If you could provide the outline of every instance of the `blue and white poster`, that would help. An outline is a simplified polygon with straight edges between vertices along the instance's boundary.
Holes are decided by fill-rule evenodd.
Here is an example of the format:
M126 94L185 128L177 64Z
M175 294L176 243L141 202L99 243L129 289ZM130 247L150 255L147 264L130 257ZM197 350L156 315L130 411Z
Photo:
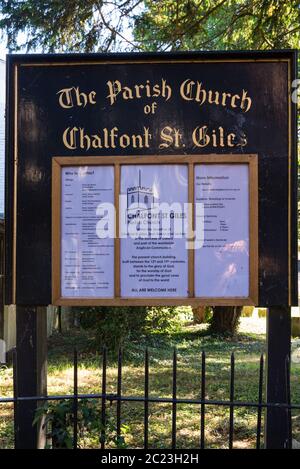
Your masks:
M187 229L188 177L188 165L165 164L159 165L122 165L121 172L120 226L121 232L121 297L188 297L188 251L186 247Z

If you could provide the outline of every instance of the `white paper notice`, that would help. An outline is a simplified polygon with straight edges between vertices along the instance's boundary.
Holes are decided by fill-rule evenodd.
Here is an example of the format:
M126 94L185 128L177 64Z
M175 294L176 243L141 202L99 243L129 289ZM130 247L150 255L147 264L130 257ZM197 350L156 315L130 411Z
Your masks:
M61 177L62 184L61 201L61 291L62 297L99 298L114 296L114 237L99 238L97 231L99 221L105 228L114 227L114 218L109 210L102 209L101 204L109 203L114 205L114 171L112 166L87 166L83 167L76 166L72 167L63 167Z
M249 297L249 177L247 164L200 164L195 166L195 204L204 204L204 211L196 211L196 229L202 240L202 247L195 250L195 297Z
M188 252L186 248L186 240L187 218L184 204L188 203L188 165L123 165L121 169L121 192L122 196L120 205L121 249L121 297L188 297Z

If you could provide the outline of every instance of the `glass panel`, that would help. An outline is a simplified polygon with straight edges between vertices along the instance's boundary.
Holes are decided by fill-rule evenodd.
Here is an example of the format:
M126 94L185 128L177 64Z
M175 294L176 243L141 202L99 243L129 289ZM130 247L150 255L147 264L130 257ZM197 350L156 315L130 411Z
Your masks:
M158 165L121 165L121 176L120 224L121 232L121 297L188 297L188 252L186 248L187 218L188 186L188 166L171 164L167 165L162 164Z
M71 167L62 167L61 213L61 297L102 298L114 297L114 166L73 166Z
M249 169L247 164L197 164L195 168L195 227L197 242L195 253L195 297L249 297Z

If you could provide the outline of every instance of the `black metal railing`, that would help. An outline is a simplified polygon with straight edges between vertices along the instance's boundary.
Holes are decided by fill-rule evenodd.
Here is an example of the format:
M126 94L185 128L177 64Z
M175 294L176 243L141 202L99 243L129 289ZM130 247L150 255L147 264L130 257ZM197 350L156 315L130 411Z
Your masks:
M78 392L78 354L76 349L74 350L73 365L73 393L64 395L28 396L18 396L18 389L14 388L15 397L0 397L0 404L14 403L15 432L17 428L17 409L19 403L36 401L38 403L42 401L58 401L73 400L73 449L78 448L78 402L85 399L98 399L101 403L101 412L100 416L101 422L100 443L101 448L106 449L106 404L116 402L116 428L117 438L121 437L122 403L144 403L144 409L144 440L143 444L145 449L149 448L149 403L172 404L172 436L171 441L172 449L176 449L177 439L177 405L182 404L199 405L199 448L203 450L206 446L205 430L207 406L221 406L229 409L228 447L232 450L234 442L235 409L240 408L256 409L257 413L256 428L256 449L261 449L262 424L263 410L272 408L280 409L285 413L289 430L285 447L288 449L292 447L292 437L291 416L292 410L300 410L300 404L291 404L290 383L290 365L289 358L286 359L286 372L285 381L287 402L263 402L264 373L264 356L260 355L258 383L258 400L251 402L235 400L235 354L231 353L230 366L230 391L229 400L206 399L206 353L202 351L201 362L201 386L199 390L200 399L184 398L177 398L177 353L174 349L172 368L172 397L155 397L150 395L149 384L149 353L146 348L144 360L144 391L143 396L130 396L122 394L122 381L123 355L120 349L118 355L116 393L107 393L107 349L104 347L102 357L102 386L101 393L82 394ZM13 368L15 377L17 366L17 356L16 351L13 355Z

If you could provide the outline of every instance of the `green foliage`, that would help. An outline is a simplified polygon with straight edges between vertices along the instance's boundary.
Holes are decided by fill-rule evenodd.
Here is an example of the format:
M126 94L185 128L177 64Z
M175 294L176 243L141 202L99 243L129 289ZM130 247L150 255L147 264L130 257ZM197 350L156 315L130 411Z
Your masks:
M69 0L65 2L58 0L0 0L0 28L7 34L8 46L11 51L19 50L23 45L28 51L35 50L46 52L68 52L73 51L84 52L118 50L200 50L261 49L299 47L300 35L300 15L299 0L136 0L105 0L101 1L89 0ZM24 33L25 40L20 44L19 33Z
M98 316L96 326L96 338L97 344L109 346L110 349L115 350L124 345L125 341L139 337L143 332L147 310L145 307L118 307L114 308L101 308L100 314Z
M174 307L99 307L95 308L77 308L80 316L80 323L82 327L87 329L94 328L96 337L96 343L98 347L106 346L115 351L120 347L124 346L125 342L132 340L138 340L143 336L153 333L158 333L169 334L180 330L182 326L182 321L179 308Z
M123 346L125 341L139 337L144 331L147 312L147 307L98 307L96 308L77 308L80 313L80 323L82 327L95 329L96 341L98 347L108 346L110 350L116 350L120 347Z
M146 333L159 333L170 334L181 330L182 326L182 322L179 311L176 307L150 307L146 317L145 330Z
M48 402L36 410L35 417L33 425L42 423L42 428L46 428L46 435L47 441L51 441L50 446L48 442L46 448L63 449L71 449L73 446L73 427L74 423L73 400L63 400L53 403ZM124 435L127 431L127 426L121 426L121 436L117 436L117 433L113 418L108 414L106 417L106 423L104 427L101 422L99 406L95 399L85 399L78 402L78 440L87 437L92 440L100 441L100 436L103 431L105 432L105 439L107 444L111 444L117 448L126 448Z
M299 0L266 0L262 1L248 0L221 0L217 2L213 0L160 0L156 1L146 0L144 11L135 19L135 40L142 45L145 50L196 50L261 49L299 47L300 35L300 15Z
M126 29L133 13L140 2L136 0L115 1L105 0L101 1L89 0L69 0L65 1L57 0L0 0L0 12L1 16L0 27L7 35L7 46L12 51L16 51L24 47L28 51L36 50L46 52L89 52L113 50L121 47L120 42L125 43L127 47L130 43L130 39L125 40ZM19 33L24 33L25 40L21 44Z
M208 306L206 306L205 309L205 315L204 322L206 323L210 323L212 319L213 315L213 308Z

